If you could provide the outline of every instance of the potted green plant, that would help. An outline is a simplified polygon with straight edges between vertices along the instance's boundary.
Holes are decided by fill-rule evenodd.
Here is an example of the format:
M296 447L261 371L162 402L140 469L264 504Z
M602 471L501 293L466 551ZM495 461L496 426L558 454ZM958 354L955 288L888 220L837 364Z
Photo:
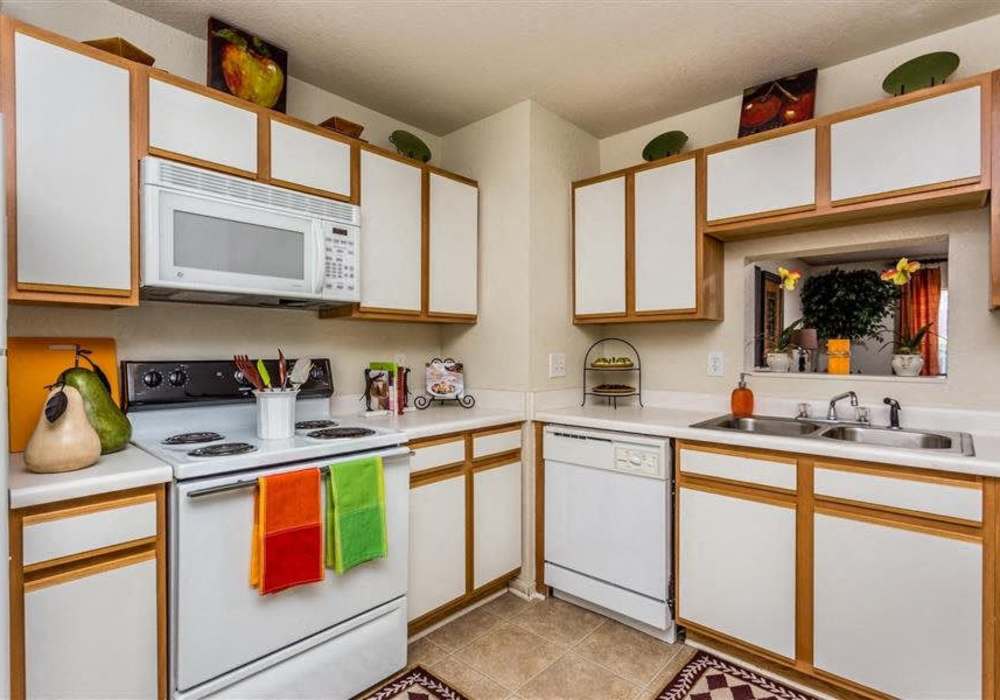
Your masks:
M904 326L898 331L886 329L893 337L892 341L882 346L881 351L891 345L894 349L891 364L894 375L906 377L915 377L921 374L925 361L921 353L920 347L925 337L931 332L931 327L935 324L931 322L922 326L915 332L911 332Z
M809 277L802 287L801 298L805 323L816 330L821 340L826 342L829 357L828 372L835 374L848 374L850 370L850 346L870 339L879 340L884 318L899 297L897 285L883 281L878 272L871 270L845 270L835 268L827 273Z
M775 340L774 346L766 352L766 362L769 369L775 372L788 372L790 368L792 359L791 352L794 348L793 338L795 333L803 324L803 319L798 319L781 331Z

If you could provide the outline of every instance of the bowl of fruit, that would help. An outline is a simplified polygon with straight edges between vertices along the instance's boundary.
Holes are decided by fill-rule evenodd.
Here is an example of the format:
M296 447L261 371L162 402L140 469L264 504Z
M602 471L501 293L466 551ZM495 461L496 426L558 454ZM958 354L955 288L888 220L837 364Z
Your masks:
M616 356L606 357L602 356L594 359L591 364L592 368L597 369L629 369L635 366L632 359L628 357L620 357Z

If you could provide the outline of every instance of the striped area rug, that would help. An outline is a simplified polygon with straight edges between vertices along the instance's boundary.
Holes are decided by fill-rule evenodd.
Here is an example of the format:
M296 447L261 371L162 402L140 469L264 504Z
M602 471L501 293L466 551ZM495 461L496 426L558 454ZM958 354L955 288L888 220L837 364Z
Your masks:
M412 669L388 681L368 694L364 696L363 700L472 700L465 695L445 683L422 667L418 665Z
M770 678L704 651L699 651L679 671L657 696L657 700L816 700L815 697Z

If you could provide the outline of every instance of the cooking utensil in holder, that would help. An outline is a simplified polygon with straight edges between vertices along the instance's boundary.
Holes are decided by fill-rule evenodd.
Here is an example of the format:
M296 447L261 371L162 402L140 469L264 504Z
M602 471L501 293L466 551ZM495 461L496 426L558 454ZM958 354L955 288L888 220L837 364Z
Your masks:
M253 391L256 398L257 414L257 437L264 440L279 439L287 439L293 437L295 433L295 413L298 390L286 389L267 389Z

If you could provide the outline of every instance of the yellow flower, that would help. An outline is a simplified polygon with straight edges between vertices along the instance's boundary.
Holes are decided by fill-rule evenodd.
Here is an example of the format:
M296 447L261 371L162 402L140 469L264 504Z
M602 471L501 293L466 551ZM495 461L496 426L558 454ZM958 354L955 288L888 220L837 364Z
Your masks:
M910 280L912 274L921 269L921 264L917 261L910 261L904 257L898 261L896 266L885 271L881 274L881 279L886 282L890 282L898 286L906 285Z
M801 273L797 271L792 271L780 266L778 272L783 287L788 291L794 291L795 288L798 281L801 277Z

